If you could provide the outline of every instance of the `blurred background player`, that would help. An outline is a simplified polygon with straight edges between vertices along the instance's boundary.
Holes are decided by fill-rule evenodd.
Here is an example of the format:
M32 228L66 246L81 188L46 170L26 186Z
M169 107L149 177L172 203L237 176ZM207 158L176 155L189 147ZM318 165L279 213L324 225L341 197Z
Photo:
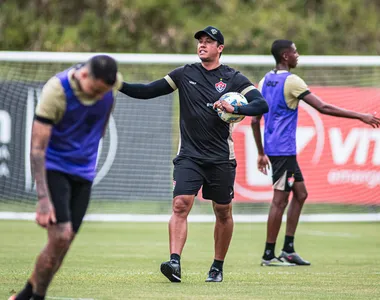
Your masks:
M265 122L264 143L264 148L261 141L260 123L261 116L252 118L252 128L258 151L258 169L266 175L270 160L272 167L274 194L269 212L267 224L267 237L265 249L262 259L262 266L277 266L310 265L310 262L303 259L296 253L294 246L294 237L303 205L307 197L307 192L303 177L296 158L296 132L298 113L298 104L301 99L323 114L345 118L356 119L377 128L380 123L380 119L370 114L365 114L347 110L325 103L316 95L310 92L305 82L295 74L290 73L290 69L297 66L299 54L294 43L288 40L276 40L272 45L271 51L276 61L275 69L267 73L259 84L259 89L269 105L269 113L264 115ZM278 259L275 255L275 246L284 211L288 203L290 191L294 194L287 213L286 234L283 249Z
M223 109L227 112L244 115L260 115L268 111L268 106L260 93L248 79L241 73L225 65L221 64L219 59L224 48L224 38L220 30L209 25L203 30L196 32L194 36L198 41L197 50L201 63L189 64L175 69L162 79L146 84L133 84L123 83L122 92L131 97L144 99L153 98L179 90L180 112L180 142L179 153L173 161L174 165L173 180L174 188L173 193L172 214L169 224L170 254L170 260L161 264L161 271L171 282L181 282L181 276L180 257L187 238L187 217L193 205L195 196L203 185L203 198L211 199L216 219L214 234L215 246L215 255L206 282L219 282L223 280L223 263L228 250L233 230L232 207L231 202L234 196L234 184L236 169L236 164L232 138L232 124L227 124L219 118L215 109ZM226 102L217 101L226 92L238 92L246 96L249 104L242 107L234 107Z
M47 229L48 240L46 245L38 257L32 274L23 290L19 294L9 297L13 300L45 299L47 289L54 275L58 270L80 226L89 202L92 184L94 178L99 142L105 131L111 113L115 103L115 96L121 84L122 79L117 70L117 63L113 58L103 55L93 57L85 63L66 70L51 78L43 87L41 99L36 109L32 131L31 152L32 172L35 179L38 202L36 210L36 222L42 227Z

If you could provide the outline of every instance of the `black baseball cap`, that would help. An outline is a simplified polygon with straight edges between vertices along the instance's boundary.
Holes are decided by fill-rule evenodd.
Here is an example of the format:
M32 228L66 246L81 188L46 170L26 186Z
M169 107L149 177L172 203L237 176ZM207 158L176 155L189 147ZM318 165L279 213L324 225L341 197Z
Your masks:
M195 33L194 37L195 39L199 39L203 33L207 35L214 40L224 45L224 37L219 29L216 28L212 26L211 26L206 27L206 28Z

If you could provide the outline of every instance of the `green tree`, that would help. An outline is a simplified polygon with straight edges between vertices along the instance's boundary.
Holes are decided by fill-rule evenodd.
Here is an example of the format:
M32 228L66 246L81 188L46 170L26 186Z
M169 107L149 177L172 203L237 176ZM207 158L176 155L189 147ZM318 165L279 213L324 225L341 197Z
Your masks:
M376 55L380 53L380 31L377 27L380 10L380 0L336 0L332 1L320 0L207 0L86 0L80 1L70 0L66 1L50 0L10 0L0 2L0 50L76 51L129 52L152 53L195 53L194 32L208 25L214 25L222 30L226 39L225 53L244 54L268 54L272 41L280 37L294 40L302 54L341 54Z

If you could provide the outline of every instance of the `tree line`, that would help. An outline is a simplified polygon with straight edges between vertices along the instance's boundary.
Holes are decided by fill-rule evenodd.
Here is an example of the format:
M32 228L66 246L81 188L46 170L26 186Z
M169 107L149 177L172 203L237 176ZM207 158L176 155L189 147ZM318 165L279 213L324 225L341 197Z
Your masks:
M194 32L209 25L214 25L223 32L226 41L225 54L268 54L272 41L279 38L291 39L295 42L301 54L320 55L378 55L380 51L380 31L377 26L380 13L380 1L374 0L198 0L87 0L80 1L70 0L12 0L0 1L0 50L63 51L115 52L132 53L194 53L196 44L193 38Z

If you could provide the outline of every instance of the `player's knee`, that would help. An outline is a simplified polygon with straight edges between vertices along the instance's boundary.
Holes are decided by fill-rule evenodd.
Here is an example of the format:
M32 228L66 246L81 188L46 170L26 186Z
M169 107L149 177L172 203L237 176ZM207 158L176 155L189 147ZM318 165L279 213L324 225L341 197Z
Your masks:
M215 215L217 220L223 223L225 223L232 219L232 213L230 205L216 205L214 208Z
M272 202L272 205L279 209L283 210L287 207L288 203L288 199L278 198L274 198Z
M302 192L297 194L297 197L296 197L299 202L303 202L307 199L308 195L308 193L306 190Z
M232 215L231 213L226 211L221 211L223 212L219 212L215 213L216 218L219 222L224 223L226 223L230 221L231 219L232 221Z
M173 205L172 210L173 208L173 213L179 216L186 216L189 214L191 207L191 201L185 196L178 196L173 199Z
M59 249L68 249L70 247L72 239L67 236L68 235L64 235L57 237L54 242L54 246Z
M74 237L74 233L71 224L58 224L56 228L53 233L49 236L53 237L51 238L51 242L54 244L55 248L62 249L68 249Z

